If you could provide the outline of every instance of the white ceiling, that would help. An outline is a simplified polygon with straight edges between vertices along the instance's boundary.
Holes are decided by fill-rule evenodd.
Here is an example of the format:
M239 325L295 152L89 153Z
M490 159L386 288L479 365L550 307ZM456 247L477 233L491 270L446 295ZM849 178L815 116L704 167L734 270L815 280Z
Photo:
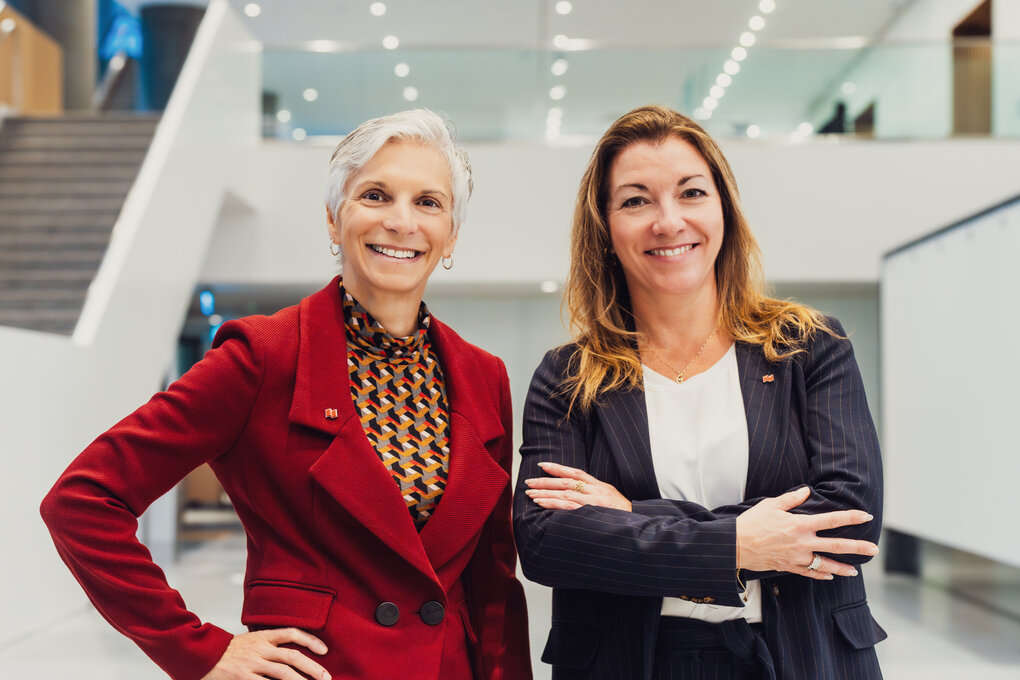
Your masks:
M276 127L285 137L297 126L312 134L343 134L366 118L418 105L444 112L457 122L463 137L471 139L542 138L549 107L563 107L563 137L595 134L631 107L656 101L690 113L703 100L751 17L760 13L758 0L577 0L568 15L555 12L556 0L385 0L386 14L376 17L368 10L372 0L259 0L260 14L244 20L265 47L264 83L294 118ZM865 46L880 39L883 32L914 0L775 0L775 10L767 14L756 44L708 127L717 134L732 134L752 122L787 134L799 121L822 115L815 105ZM571 67L561 78L550 75L551 61L566 56ZM548 99L549 87L564 84L568 94L557 103ZM397 62L409 63L412 75L401 80L392 71ZM381 42L388 34L400 38L399 49L385 50ZM411 104L402 95L406 86L416 87L420 97ZM318 100L309 103L301 96L306 87L318 90ZM553 46L556 35L570 39L566 49ZM242 13L249 0L229 0Z

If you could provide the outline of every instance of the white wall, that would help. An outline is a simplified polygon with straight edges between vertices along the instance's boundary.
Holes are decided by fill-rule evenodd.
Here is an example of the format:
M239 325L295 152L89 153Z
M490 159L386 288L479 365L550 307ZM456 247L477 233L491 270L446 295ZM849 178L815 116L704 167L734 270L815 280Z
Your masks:
M768 278L778 282L877 282L880 255L894 247L1007 198L1020 190L1020 140L939 140L908 142L872 142L814 139L800 145L729 141L723 145L737 176L748 216L763 248ZM468 286L536 286L542 280L563 280L567 269L569 224L577 186L591 148L509 145L468 145L477 184L450 271L437 271L433 278L437 288ZM200 277L207 283L293 283L312 285L325 280L335 269L328 247L321 186L332 147L267 143L251 150L237 165L236 189L250 209L236 204L223 214Z
M57 624L86 599L57 556L36 508L62 469L94 436L133 409L161 386L161 379L172 358L179 328L223 196L231 147L252 143L258 134L259 59L240 20L219 0L211 4L143 167L114 230L109 251L90 295L75 339L0 327L0 452L8 470L0 484L0 513L5 519L7 553L0 563L0 610L9 614L0 620L0 646L7 645L43 627Z

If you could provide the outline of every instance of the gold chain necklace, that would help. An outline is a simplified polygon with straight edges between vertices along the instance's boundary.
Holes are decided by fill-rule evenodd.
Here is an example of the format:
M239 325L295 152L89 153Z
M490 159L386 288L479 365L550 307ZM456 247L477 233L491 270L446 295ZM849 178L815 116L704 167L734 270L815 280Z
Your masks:
M716 334L718 330L718 325L701 345L697 353L691 360L682 370L678 371L669 364L658 351L657 349L651 348L651 350L660 360L668 368L674 373L676 373L675 382L681 385L686 379L685 374L693 365L702 354L707 345Z

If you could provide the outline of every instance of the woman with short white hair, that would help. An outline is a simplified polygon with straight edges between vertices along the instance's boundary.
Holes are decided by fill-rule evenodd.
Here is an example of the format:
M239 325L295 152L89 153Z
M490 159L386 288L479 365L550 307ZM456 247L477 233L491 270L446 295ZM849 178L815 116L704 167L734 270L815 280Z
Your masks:
M428 278L440 261L448 270L471 190L469 162L439 115L417 109L371 120L347 136L333 152L325 195L330 247L343 269L323 290L272 316L244 318L224 324L207 356L182 378L97 439L69 467L43 502L42 511L61 555L101 613L175 679L203 680L332 678L463 680L531 678L524 595L515 575L516 557L510 523L511 409L507 373L501 360L469 344L430 314L422 299ZM191 470L208 461L233 502L247 534L248 554L242 622L250 631L236 636L193 615L135 537L137 515Z

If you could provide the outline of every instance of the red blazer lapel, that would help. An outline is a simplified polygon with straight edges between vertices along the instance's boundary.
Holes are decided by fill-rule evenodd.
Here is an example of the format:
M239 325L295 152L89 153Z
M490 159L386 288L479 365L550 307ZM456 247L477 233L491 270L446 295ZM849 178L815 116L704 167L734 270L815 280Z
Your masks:
M334 440L309 470L311 477L335 500L392 549L419 570L435 578L433 570L399 491L368 441L354 407L350 392L342 305L339 292L339 278L335 278L324 289L302 301L299 310L299 349L294 393L289 415L291 421L333 436Z
M462 339L446 325L433 318L430 328L430 336L441 363L451 416L450 465L446 488L436 509L421 533L421 540L433 566L438 570L467 547L475 545L472 540L482 528L509 482L509 477L494 458L494 453L486 445L505 435L499 412L498 376L491 376L494 366L484 367L480 361L480 352Z

